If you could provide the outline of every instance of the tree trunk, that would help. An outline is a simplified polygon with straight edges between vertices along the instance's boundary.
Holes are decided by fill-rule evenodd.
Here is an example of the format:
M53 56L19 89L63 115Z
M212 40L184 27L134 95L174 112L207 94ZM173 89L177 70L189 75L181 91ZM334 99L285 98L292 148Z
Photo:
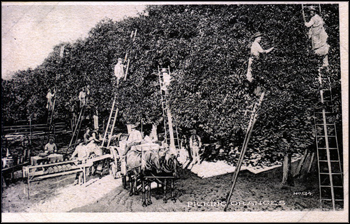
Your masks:
M293 177L291 171L291 152L286 152L284 156L283 167L283 176L281 186L283 188L290 186L294 186L294 182Z

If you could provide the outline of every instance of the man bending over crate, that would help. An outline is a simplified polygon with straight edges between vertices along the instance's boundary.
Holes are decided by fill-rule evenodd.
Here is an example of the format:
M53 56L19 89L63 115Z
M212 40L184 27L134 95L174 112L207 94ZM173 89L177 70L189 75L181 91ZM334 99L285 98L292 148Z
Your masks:
M81 144L79 144L76 148L71 157L72 161L77 155L77 160L78 164L85 163L85 162L88 157L89 156L85 146L84 146ZM75 185L79 184L77 183L82 183L81 179L82 181L83 173L81 172L77 172L74 184Z

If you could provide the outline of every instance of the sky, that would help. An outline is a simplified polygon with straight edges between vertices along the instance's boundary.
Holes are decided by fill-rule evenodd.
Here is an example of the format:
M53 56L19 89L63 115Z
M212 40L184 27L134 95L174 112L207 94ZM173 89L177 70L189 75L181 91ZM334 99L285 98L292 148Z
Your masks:
M77 39L87 37L89 31L100 21L105 18L109 18L115 21L121 21L123 18L136 16L144 10L146 6L144 2L30 2L25 2L21 3L17 2L2 2L2 74L2 79L10 79L12 74L19 70L33 69L40 65L53 49L57 45L63 42L67 42L74 43Z

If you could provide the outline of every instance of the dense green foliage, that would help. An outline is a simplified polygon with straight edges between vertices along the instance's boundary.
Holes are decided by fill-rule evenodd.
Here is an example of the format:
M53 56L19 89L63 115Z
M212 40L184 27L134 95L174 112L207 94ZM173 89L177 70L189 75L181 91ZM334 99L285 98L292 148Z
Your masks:
M278 143L283 131L287 131L291 137L293 149L304 149L314 141L312 119L314 107L318 100L317 67L318 60L312 53L304 24L300 5L286 5L282 4L266 5L176 5L149 6L144 13L135 18L128 18L122 21L103 20L90 31L88 38L71 43L63 43L55 47L43 64L33 70L19 71L11 81L2 81L3 104L2 109L2 119L7 123L26 118L31 115L38 122L42 121L45 115L46 95L48 88L57 87L57 119L67 119L70 115L70 105L76 101L81 87L90 85L92 106L98 108L102 119L107 121L114 91L118 97L119 119L121 123L142 121L143 125L159 121L161 110L158 75L158 68L170 68L173 78L170 88L171 109L177 126L184 132L195 127L203 138L211 136L226 141L234 141L237 132L248 122L249 117L244 116L244 111L250 104L244 96L248 93L243 84L248 62L250 38L257 30L265 34L262 44L264 49L274 46L274 50L260 59L253 67L253 75L256 79L256 84L265 87L265 96L253 134L252 145L258 144L260 148L280 151ZM322 5L322 15L327 25L328 41L331 46L330 55L330 72L335 91L335 108L340 112L340 70L338 5ZM127 78L116 90L113 78L113 69L119 57L124 58L126 51L130 59L130 65ZM137 28L137 36L133 42L129 36ZM65 48L63 59L59 54L62 44Z

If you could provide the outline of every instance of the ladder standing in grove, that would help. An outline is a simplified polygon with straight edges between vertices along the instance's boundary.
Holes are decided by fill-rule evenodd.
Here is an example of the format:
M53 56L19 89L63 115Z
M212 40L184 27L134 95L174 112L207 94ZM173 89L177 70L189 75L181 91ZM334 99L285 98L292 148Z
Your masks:
M102 142L101 146L104 146L105 142L107 141L107 146L105 147L109 147L111 140L111 139L115 125L116 119L117 121L118 109L116 103L116 95L115 93L111 109L110 115L108 120L106 129ZM108 142L107 140L108 139Z
M170 110L170 106L168 100L168 91L167 87L168 83L167 81L164 81L164 77L163 72L170 76L170 68L168 68L168 72L164 67L161 72L158 66L158 74L160 86L161 100L162 112L164 124L164 134L165 142L173 149L179 149L180 146L177 127L175 124L176 138L174 137L174 133L172 115Z
M304 6L306 5L302 4L302 13L304 22L306 22L305 12L305 8L307 8L311 6L316 7L315 5L310 5ZM322 13L321 8L321 4L318 4L317 6L319 10L320 15Z
M333 112L332 105L332 93L331 89L330 78L323 77L321 66L318 70L318 78L320 85L320 98L321 108L315 110L314 122L315 126L316 144L318 165L320 204L321 209L331 207L334 211L337 208L343 208L344 204L343 179L342 165L339 150L335 121L334 117L337 115ZM304 4L302 5L303 18L305 22ZM318 9L320 14L322 13L320 4L318 4ZM312 8L316 8L313 4Z
M247 130L240 155L237 166L234 173L232 181L232 185L229 193L226 199L226 205L224 209L224 211L227 211L228 205L230 204L230 200L239 174L243 161L244 157L248 144L250 138L253 130L254 125L257 119L258 111L259 110L265 94L265 92L264 91L261 95L258 103L254 105L254 107L250 117L250 120L248 125Z
M314 119L315 117L315 125L316 143L319 175L320 205L322 209L331 207L334 211L337 208L343 208L344 204L343 187L343 176L341 160L339 152L336 128L334 121L334 116L336 116L333 111L331 103L332 103L332 95L330 83L330 79L324 79L321 73L318 74L322 79L320 93L320 102L322 106L320 109L316 109ZM324 88L326 82L329 82L329 87Z
M102 142L101 146L104 146L105 143L107 142L106 148L107 147L109 147L112 137L115 126L116 120L117 120L118 110L116 102L117 98L116 94L115 92L114 96L110 114L107 124L104 136ZM124 76L124 80L125 82L128 72L130 60L128 57L128 52L127 52L124 59L125 63L127 60L127 64L126 71ZM137 28L135 31L132 31L131 36L132 42L135 40L137 32ZM118 86L119 82L118 81L117 88L120 87Z
M74 145L77 141L79 136L79 131L80 133L81 126L85 111L85 107L87 106L83 105L81 109L79 114L78 119L75 126L72 136L68 149L69 148L72 146L72 145L74 141Z

